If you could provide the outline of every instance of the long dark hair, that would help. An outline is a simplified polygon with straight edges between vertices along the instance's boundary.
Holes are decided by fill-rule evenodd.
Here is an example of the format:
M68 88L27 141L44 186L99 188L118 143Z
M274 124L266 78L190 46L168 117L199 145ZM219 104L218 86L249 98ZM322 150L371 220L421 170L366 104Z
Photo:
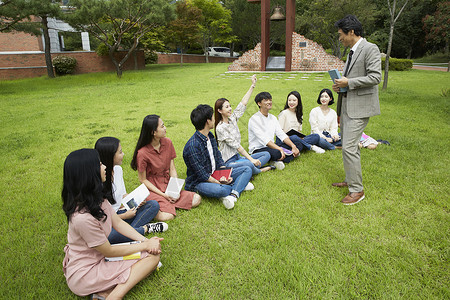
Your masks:
M103 137L99 139L95 144L95 148L99 154L100 160L106 167L106 180L103 184L103 197L107 199L112 204L117 203L113 196L112 183L112 176L114 165L114 157L119 147L119 143L120 143L119 139L112 137Z
M282 110L289 109L288 100L290 95L294 95L298 100L298 104L296 108L295 109L296 117L299 123L302 124L303 116L303 109L302 105L301 96L298 91L292 91L288 94L284 109Z
M74 212L80 211L84 209L97 219L105 221L107 217L101 207L103 201L102 192L103 186L100 171L100 161L98 153L95 149L80 149L69 154L66 159L64 165L63 186L62 193L63 205L62 207L69 221Z
M151 142L154 136L155 131L157 130L160 117L160 116L154 114L152 115L148 115L144 118L139 138L137 142L136 146L131 163L131 167L133 170L137 170L137 156L138 150L147 145Z
M219 109L223 109L222 108L225 102L230 102L225 98L220 98L216 100L214 109L214 113L215 123L214 130L216 138L217 139L216 129L219 122L223 119L221 114L219 113Z

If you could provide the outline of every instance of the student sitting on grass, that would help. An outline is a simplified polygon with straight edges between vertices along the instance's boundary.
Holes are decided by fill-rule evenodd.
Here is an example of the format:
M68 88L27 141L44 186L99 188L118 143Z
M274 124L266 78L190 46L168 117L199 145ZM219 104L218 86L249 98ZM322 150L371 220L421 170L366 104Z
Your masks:
M262 152L256 153L251 156L248 153L241 145L241 136L237 122L244 114L246 106L256 84L256 75L252 75L252 85L233 112L231 106L227 99L223 98L218 99L215 104L215 108L214 112L215 116L215 132L220 151L223 159L227 167L233 167L245 165L250 167L254 175L270 170L270 166L263 167L270 159L270 154L267 152Z
M279 115L278 117L280 125L285 133L289 133L288 132L293 129L297 132L301 133L302 128L303 114L303 108L300 95L298 91L293 91L288 94L284 109ZM317 153L323 153L326 151L320 147L325 147L326 149L335 148L324 140L320 141L320 136L317 134L313 134L306 136L303 138L294 134L289 136L290 140L297 146L300 151L304 149L311 150ZM276 142L278 146L283 146L283 144L279 138Z
M358 143L359 148L363 148L362 147L372 150L376 149L376 148L378 145L378 141L367 135L363 132L359 144Z
M132 169L138 171L138 177L140 182L145 184L151 193L148 199L153 199L157 200L160 206L160 212L156 215L156 219L161 221L172 220L176 215L176 208L184 209L188 210L199 205L201 201L200 195L186 190L182 190L178 199L169 196L166 192L170 177L178 177L174 162L176 154L172 141L166 137L166 128L161 118L156 115L149 115L144 118L139 138L136 146L131 164Z
M338 133L338 124L337 115L335 111L328 106L332 105L334 103L334 99L332 91L328 89L322 89L319 94L317 102L320 106L316 107L311 110L309 120L311 128L311 134L318 134L322 140L323 138L329 143L334 147L328 146L328 150L334 150L336 146L342 146L340 135Z
M154 237L147 239L119 217L114 211L108 200L103 198L102 191L103 187L102 183L106 180L106 167L100 161L98 153L95 149L80 149L69 154L64 163L63 188L62 192L63 208L68 220L68 244L64 247L65 255L63 263L63 270L68 285L72 292L79 296L86 296L92 294L91 299L100 299L108 297L112 299L122 299L130 289L147 276L156 268L160 260L161 247L160 242L162 238ZM107 239L113 228L132 240L138 241L140 243L112 246ZM106 261L104 257L120 257L132 254L140 251L140 258L131 260L113 261Z
M183 151L183 156L187 169L187 175L185 189L197 192L204 196L214 198L220 198L225 208L229 209L233 208L242 191L245 189L252 175L252 170L247 166L241 166L233 168L230 178L221 177L219 181L211 176L215 170L226 166L217 147L216 141L210 130L214 128L213 108L208 105L198 105L191 113L190 117L192 123L196 129L196 131L186 144Z
M261 92L255 96L255 101L260 110L251 117L248 123L249 152L252 154L266 151L270 153L271 159L274 163L275 167L280 170L284 169L284 163L282 162L288 163L295 157L299 155L299 151L297 147L283 131L276 117L268 112L272 109L272 96L267 92ZM292 151L294 155L286 155L283 149L273 141L275 134L277 138L285 143L285 148Z
M162 222L154 223L150 223L159 211L160 207L157 201L153 200L145 201L141 202L138 208L133 208L127 211L121 204L122 199L127 195L123 177L122 163L124 155L120 142L117 138L111 137L103 137L98 139L95 145L95 149L99 152L100 159L106 167L106 180L103 184L103 196L109 201L119 217L131 225L138 232L143 235L150 232L162 232L168 229L168 225ZM113 229L108 237L109 242L113 244L132 241Z

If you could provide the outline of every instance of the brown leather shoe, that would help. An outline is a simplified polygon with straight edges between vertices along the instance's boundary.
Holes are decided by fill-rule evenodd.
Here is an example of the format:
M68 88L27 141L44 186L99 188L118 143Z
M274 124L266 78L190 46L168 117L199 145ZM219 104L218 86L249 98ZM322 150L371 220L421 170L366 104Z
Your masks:
M364 191L360 191L362 192L350 193L344 198L340 201L345 205L352 205L357 203L365 198L364 193Z
M349 185L345 182L338 182L336 183L332 183L332 186L337 187L346 187Z

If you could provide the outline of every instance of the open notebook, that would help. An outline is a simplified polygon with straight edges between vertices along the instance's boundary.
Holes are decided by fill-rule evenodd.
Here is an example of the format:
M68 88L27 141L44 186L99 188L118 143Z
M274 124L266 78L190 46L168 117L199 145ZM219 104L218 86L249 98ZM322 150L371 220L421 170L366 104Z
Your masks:
M150 193L147 187L143 184L142 184L134 190L125 197L122 199L122 203L125 208L125 209L129 210L133 208L138 207L140 203L146 199Z

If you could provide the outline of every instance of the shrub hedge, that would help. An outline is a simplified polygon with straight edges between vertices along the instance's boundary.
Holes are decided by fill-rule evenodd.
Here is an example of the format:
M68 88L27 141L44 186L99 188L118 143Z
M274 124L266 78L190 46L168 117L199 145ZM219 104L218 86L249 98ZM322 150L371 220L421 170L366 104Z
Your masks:
M77 62L75 58L67 56L59 55L61 56L56 56L52 61L54 67L57 75L61 75L72 74L76 66Z
M413 61L409 59L402 59L392 58L393 57L389 58L389 70L396 71L407 71L411 69L412 69L413 63ZM385 58L382 58L382 70L384 70L385 66Z
M158 59L158 56L156 52L151 50L144 50L145 64L156 64Z

